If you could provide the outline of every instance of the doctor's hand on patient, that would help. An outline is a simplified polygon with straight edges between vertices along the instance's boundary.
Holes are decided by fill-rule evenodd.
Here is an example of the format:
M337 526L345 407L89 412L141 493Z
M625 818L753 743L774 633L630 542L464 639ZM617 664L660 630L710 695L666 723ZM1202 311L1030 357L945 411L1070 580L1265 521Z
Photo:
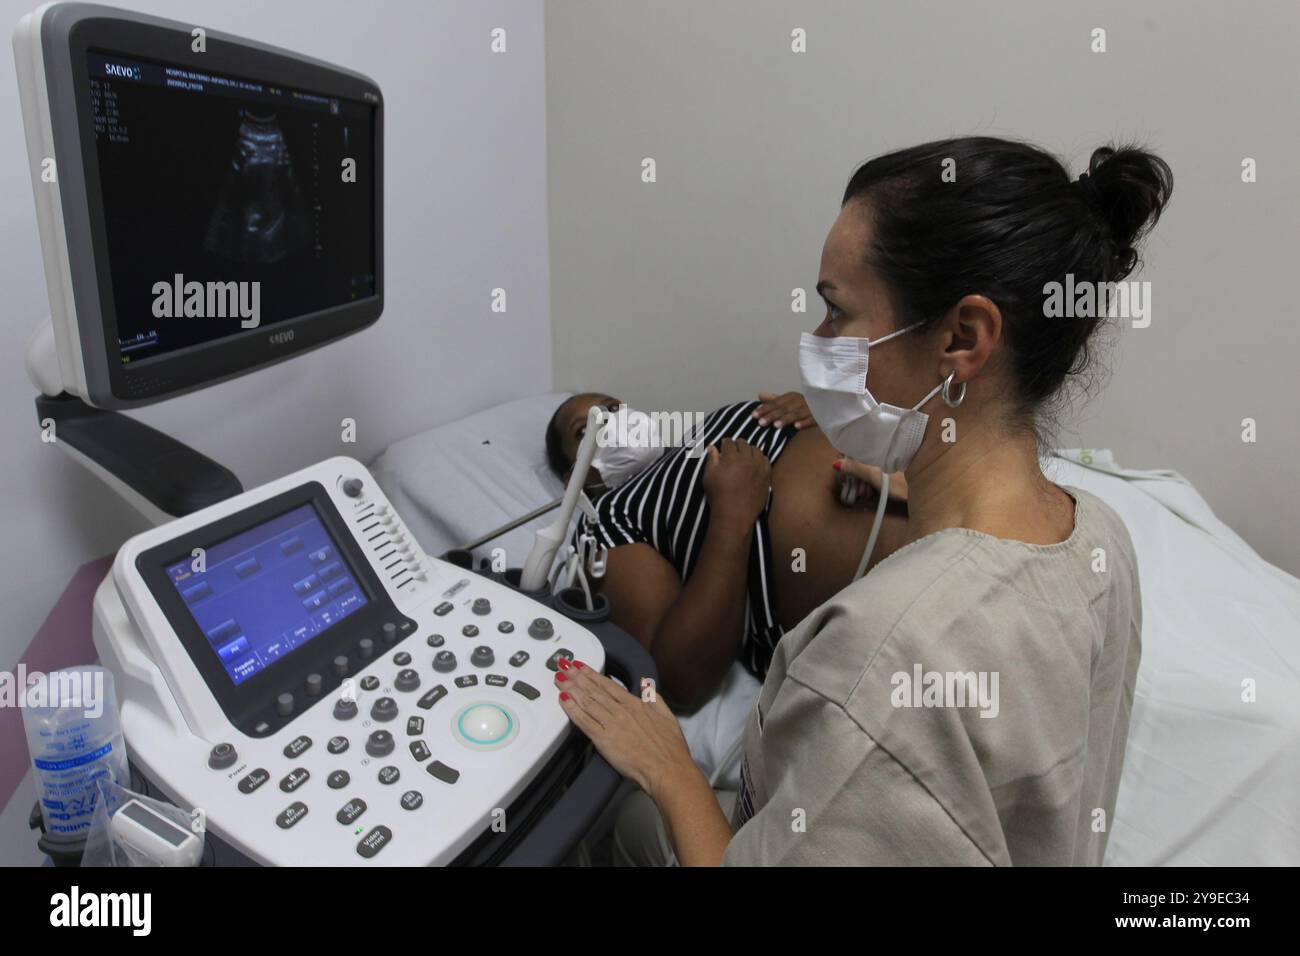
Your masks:
M601 755L619 773L636 784L656 801L670 788L701 775L692 758L677 720L648 678L642 681L642 697L630 693L617 683L577 661L571 662L560 659L554 683L560 693L560 705L568 717L592 742Z
M761 403L751 416L758 419L760 425L772 425L779 428L791 425L797 429L803 429L815 426L815 421L804 397L801 393L792 391L780 395L769 392L760 392L758 396Z

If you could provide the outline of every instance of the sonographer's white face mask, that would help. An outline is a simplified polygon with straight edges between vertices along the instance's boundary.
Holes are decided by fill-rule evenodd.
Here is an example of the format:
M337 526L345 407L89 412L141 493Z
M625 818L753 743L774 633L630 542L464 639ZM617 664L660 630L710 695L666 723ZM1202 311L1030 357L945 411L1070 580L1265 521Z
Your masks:
M800 370L803 383L803 393L814 418L833 446L842 453L862 463L873 465L890 474L907 468L921 445L929 417L918 410L942 391L942 382L911 409L878 403L867 388L868 355L870 349L916 328L920 322L871 341L856 337L822 337L804 332L800 344Z
M643 412L634 410L622 404L610 416L601 429L591 465L598 470L603 484L614 489L659 459L663 452L657 420Z

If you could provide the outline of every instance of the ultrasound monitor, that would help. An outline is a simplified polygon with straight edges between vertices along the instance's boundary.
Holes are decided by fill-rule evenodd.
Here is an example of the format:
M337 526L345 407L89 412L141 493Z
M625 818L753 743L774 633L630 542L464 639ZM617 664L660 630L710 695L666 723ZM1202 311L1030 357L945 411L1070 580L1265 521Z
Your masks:
M273 364L357 331L376 320L382 311L382 97L376 84L358 74L257 43L184 24L94 5L54 3L26 16L13 37L52 316L28 342L28 372L45 395L71 394L100 409L125 408L157 401Z

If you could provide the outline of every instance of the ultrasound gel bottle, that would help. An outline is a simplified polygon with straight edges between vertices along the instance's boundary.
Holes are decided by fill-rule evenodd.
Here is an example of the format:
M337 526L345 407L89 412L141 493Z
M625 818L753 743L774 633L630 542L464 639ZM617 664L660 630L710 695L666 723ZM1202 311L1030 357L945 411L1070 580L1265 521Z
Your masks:
M128 788L130 784L128 759L117 706L112 674L100 666L85 666L60 670L36 677L23 691L22 714L46 839L51 842L83 842L89 832L98 796L97 782L104 779Z

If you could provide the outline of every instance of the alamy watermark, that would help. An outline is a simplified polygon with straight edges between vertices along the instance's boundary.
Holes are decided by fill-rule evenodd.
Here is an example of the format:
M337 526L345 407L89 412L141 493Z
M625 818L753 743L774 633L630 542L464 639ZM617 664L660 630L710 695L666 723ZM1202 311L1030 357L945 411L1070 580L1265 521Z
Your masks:
M1044 299L1043 314L1049 318L1131 318L1133 328L1145 328L1151 325L1151 285L1149 281L1094 282L1085 280L1076 282L1072 273L1066 273L1064 283L1054 281L1045 284L1043 288Z
M979 708L981 718L993 718L999 714L999 672L978 671L954 672L927 671L917 662L911 672L897 671L891 677L890 703L897 708L936 708L945 707L962 708Z
M241 329L257 328L260 323L260 281L201 282L185 280L183 274L177 272L171 282L159 281L152 286L154 298L152 311L155 318L239 318Z
M100 670L79 671L75 670L58 671L48 674L38 671L29 672L24 664L19 664L16 672L0 671L0 708L21 707L44 708L58 707L83 710L85 716L93 719L102 715L104 706L104 673Z

